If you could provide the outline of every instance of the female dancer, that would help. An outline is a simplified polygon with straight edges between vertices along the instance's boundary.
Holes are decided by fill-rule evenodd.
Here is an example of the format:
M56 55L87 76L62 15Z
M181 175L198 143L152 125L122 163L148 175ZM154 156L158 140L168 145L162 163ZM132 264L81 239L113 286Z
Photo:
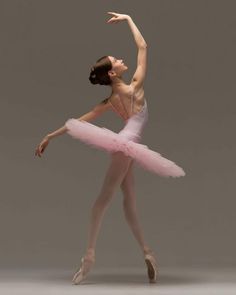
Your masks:
M81 266L75 273L72 280L73 284L79 284L84 280L91 269L95 261L95 248L98 235L104 214L110 203L117 187L120 186L124 195L123 204L126 219L143 253L147 267L147 271L150 283L156 283L158 271L156 258L154 253L145 241L143 232L137 216L136 201L134 186L133 166L134 160L144 168L165 177L171 176L174 177L185 176L185 171L173 162L163 157L158 153L151 150L145 145L139 143L144 125L147 121L148 113L146 100L144 96L144 92L143 85L145 77L147 64L147 45L143 37L138 29L129 15L112 12L107 12L113 16L107 23L116 23L123 20L127 21L134 37L138 49L137 68L130 84L126 84L122 79L122 75L128 68L124 63L122 59L118 59L113 56L104 56L98 60L92 69L89 78L92 84L109 85L112 89L111 95L98 104L89 112L77 119L70 118L63 127L44 137L42 141L36 149L35 154L40 157L51 139L66 132L76 139L79 139L93 147L105 150L111 155L111 161L100 192L92 207L91 213L87 248L84 256L81 260ZM119 114L126 123L124 128L118 133L112 131L103 127L99 127L88 122L93 120L110 109Z

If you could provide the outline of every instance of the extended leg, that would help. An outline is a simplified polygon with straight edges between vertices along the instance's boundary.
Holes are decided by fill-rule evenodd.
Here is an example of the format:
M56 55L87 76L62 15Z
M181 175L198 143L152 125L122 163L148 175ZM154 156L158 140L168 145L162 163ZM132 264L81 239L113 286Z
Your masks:
M138 218L136 202L136 197L134 189L134 184L133 165L134 161L132 160L131 164L130 162L129 168L121 184L121 188L124 196L123 201L123 206L126 219L133 233L141 248L144 253L146 253L150 251L150 249L145 242L144 237L143 231L139 222Z

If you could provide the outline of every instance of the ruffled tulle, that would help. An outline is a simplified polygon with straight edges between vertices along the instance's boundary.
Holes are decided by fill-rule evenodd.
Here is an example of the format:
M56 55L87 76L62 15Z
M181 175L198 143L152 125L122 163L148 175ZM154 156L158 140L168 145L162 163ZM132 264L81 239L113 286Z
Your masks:
M112 131L104 127L100 127L86 121L79 120L72 118L66 121L65 125L67 129L67 133L73 137L73 138L78 139L92 147L98 149L111 153L121 151L127 156L132 157L140 166L146 170L157 174L163 177L176 177L185 176L184 170L172 161L164 157L159 153L152 150L146 145L136 142L127 138L121 134Z

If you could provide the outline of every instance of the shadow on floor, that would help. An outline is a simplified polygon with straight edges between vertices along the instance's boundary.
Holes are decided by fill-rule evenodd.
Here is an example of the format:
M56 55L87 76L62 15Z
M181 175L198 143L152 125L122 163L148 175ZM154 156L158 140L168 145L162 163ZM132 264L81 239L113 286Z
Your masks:
M98 285L103 284L110 285L148 285L152 286L159 285L181 285L203 283L207 281L207 279L204 275L194 274L193 273L189 274L185 271L181 272L181 269L177 272L172 270L173 271L164 271L159 273L159 279L157 284L149 284L147 273L144 270L142 273L132 272L132 270L122 272L121 270L117 270L117 272L113 270L112 273L108 270L106 271L98 272L91 272L87 277L82 283L84 285ZM50 272L46 271L40 271L38 277L36 272L31 274L29 279L39 281L46 281L53 284L57 281L57 284L63 283L64 284L69 284L73 285L72 280L73 276L73 272L69 271L60 271L56 270L55 272L51 271Z

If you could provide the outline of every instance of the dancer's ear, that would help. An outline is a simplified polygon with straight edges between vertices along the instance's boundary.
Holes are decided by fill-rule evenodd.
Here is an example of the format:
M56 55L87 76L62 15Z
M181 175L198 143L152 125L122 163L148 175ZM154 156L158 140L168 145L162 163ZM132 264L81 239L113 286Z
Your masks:
M112 78L116 76L116 72L112 70L111 70L107 72L109 73L107 74L111 77L109 78Z

